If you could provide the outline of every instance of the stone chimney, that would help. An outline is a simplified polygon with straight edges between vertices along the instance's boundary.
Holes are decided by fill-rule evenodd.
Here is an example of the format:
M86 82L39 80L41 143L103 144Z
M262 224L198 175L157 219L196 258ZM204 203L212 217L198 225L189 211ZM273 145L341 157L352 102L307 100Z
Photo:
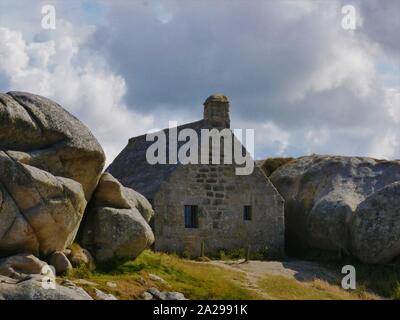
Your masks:
M204 120L207 127L212 128L222 129L226 128L230 128L229 106L229 102L227 97L221 94L214 94L209 96L204 103Z

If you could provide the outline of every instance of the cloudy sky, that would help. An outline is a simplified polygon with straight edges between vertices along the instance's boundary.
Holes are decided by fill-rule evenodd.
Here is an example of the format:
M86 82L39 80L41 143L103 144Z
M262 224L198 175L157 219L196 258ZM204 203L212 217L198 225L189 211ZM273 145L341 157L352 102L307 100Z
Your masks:
M198 120L202 117L202 103L210 93L220 92L228 96L231 102L232 128L254 128L256 132L256 157L281 156L297 156L313 153L369 156L394 159L400 157L400 1L300 0L179 0L174 1L162 0L66 1L0 0L0 91L21 90L44 95L58 102L88 125L104 147L110 163L126 144L129 138L155 128L168 127L168 121L175 120L179 123ZM56 9L56 30L42 29L42 5L53 4ZM356 10L356 30L342 28L343 5L353 5Z

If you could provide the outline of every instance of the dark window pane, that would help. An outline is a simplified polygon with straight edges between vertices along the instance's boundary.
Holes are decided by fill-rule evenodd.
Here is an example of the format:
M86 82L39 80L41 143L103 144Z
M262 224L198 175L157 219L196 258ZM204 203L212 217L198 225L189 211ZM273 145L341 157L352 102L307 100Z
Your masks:
M185 205L184 208L184 214L185 224L185 228L198 228L198 208L197 206L189 205Z
M252 218L252 207L250 206L244 206L244 210L243 217L245 221L250 221Z

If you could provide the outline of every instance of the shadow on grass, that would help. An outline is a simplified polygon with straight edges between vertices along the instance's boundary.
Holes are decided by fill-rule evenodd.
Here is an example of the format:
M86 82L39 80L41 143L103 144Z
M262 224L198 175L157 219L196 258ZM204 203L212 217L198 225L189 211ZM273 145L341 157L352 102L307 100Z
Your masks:
M342 267L346 265L351 265L355 267L356 271L356 276L357 290L361 291L366 290L371 291L386 298L400 300L400 259L390 264L380 265L370 265L364 264L352 256L344 255L338 255L337 253L317 250L313 249L305 253L303 252L296 255L294 258L309 261L316 262L339 275L339 279L345 275L341 274ZM298 280L302 281L301 278L303 274L300 267ZM295 268L295 265L290 265L289 268ZM321 277L325 275L317 275Z

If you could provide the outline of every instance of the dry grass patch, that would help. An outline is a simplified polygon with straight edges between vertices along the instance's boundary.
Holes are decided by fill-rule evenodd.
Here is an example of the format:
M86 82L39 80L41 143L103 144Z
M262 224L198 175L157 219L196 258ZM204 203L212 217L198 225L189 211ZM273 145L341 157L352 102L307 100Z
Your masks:
M111 293L120 299L139 299L142 293L152 286L162 290L182 292L187 298L192 299L209 300L220 299L224 300L229 299L243 300L250 299L261 299L258 295L240 285L245 279L243 274L239 272L227 270L222 268L204 263L192 261L180 258L176 256L162 253L156 253L146 249L136 260L127 262L117 267L101 266L93 273L83 270L78 270L69 274L68 278L73 281L83 278L97 284L97 288L107 293ZM167 283L152 280L149 276L150 273L157 275L164 279ZM89 287L91 286L80 285L91 294L95 291ZM107 286L107 282L113 282L118 286L115 288L111 288Z
M320 280L316 280L308 282L300 282L293 279L282 276L276 276L268 275L259 281L259 287L275 299L282 300L355 300L366 299L371 300L380 299L375 295L363 291L346 291L339 287Z

